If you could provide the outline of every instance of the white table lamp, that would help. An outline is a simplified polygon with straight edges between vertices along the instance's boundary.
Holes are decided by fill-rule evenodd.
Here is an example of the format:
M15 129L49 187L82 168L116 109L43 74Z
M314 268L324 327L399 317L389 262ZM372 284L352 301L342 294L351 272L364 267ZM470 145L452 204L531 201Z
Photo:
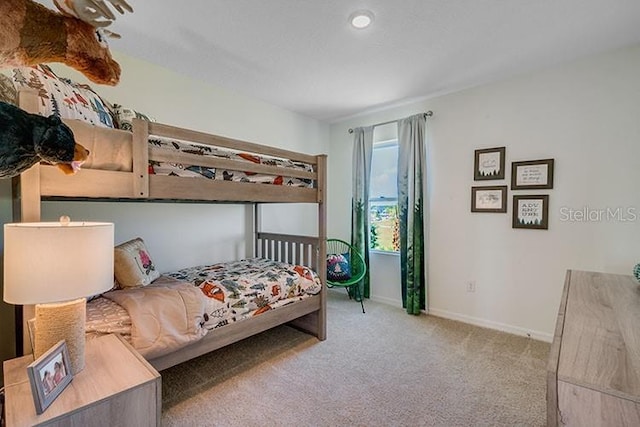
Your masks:
M84 369L86 297L107 291L113 287L114 241L114 225L110 223L82 222L70 222L68 217L61 217L60 222L4 224L4 299L7 303L24 305L36 304L35 329L32 337L34 358L37 358L62 339L66 341L74 374Z

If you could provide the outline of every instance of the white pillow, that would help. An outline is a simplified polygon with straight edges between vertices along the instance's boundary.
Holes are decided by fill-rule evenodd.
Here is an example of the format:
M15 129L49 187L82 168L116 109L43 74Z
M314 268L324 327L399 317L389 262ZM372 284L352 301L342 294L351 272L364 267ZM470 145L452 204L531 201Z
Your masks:
M137 238L114 247L114 272L116 280L121 288L132 288L146 286L158 278L160 274L156 268L142 239Z

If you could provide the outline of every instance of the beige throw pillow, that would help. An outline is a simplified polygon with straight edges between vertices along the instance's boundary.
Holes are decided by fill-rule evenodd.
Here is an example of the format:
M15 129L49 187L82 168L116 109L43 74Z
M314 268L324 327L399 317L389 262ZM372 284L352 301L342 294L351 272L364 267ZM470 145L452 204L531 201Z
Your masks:
M136 238L115 247L114 254L114 272L116 280L121 288L131 288L147 286L161 275L156 268L142 239Z

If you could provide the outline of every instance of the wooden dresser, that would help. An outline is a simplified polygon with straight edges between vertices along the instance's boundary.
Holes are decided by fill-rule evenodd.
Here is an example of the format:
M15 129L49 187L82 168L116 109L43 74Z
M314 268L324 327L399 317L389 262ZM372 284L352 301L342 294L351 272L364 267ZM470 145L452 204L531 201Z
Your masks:
M629 276L569 270L567 274L547 369L547 426L607 426L640 426L640 286Z

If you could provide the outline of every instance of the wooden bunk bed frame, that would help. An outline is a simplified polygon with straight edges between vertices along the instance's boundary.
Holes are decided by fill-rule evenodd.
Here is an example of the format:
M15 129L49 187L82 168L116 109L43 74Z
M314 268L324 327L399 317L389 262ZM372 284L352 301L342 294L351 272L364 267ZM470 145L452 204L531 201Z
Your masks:
M83 169L73 176L65 176L54 166L39 163L13 180L14 221L36 222L41 220L41 200L159 201L225 203L248 203L254 206L254 240L253 255L278 261L301 264L312 268L318 273L323 285L326 281L326 155L314 156L136 119L131 133L133 166L132 171L112 171L92 169ZM282 174L282 167L243 162L229 159L210 158L184 153L168 153L148 145L148 135L160 136L307 163L313 165L313 172L286 169L288 176L314 180L314 188L307 188L227 181L215 181L202 178L152 175L148 173L149 160L174 162L276 175ZM209 331L204 338L178 351L149 361L158 371L170 367L284 323L288 323L315 336L320 340L326 339L326 286L319 294L265 313L259 316ZM259 232L259 207L260 203L313 203L318 205L318 237L312 237ZM95 127L79 121L64 119L65 123L71 127L78 143L82 144L83 138L108 138L111 133L125 131ZM26 111L37 113L39 99L35 91L25 90L19 92L19 106ZM26 319L32 318L33 308L26 306L16 314L23 326L22 331L26 331ZM29 340L21 339L25 354L30 352Z

